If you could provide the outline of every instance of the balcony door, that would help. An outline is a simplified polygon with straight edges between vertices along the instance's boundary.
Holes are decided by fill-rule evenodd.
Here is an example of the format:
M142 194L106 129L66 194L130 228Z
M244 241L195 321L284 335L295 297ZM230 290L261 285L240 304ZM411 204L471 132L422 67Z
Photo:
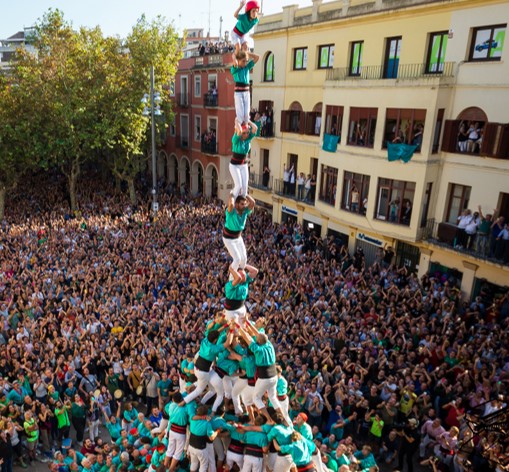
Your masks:
M389 79L393 78L397 78L399 62L402 39L402 36L397 37L387 38L386 43L386 49L384 65L383 78Z

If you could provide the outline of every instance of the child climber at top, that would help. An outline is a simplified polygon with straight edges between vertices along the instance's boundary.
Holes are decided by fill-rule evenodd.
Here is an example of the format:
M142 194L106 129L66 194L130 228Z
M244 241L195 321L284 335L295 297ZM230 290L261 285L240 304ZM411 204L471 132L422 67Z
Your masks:
M260 8L259 4L257 0L250 0L246 2L246 0L242 0L234 15L237 20L237 22L231 34L231 40L235 47L236 54L241 49L245 50L252 45L247 43L252 41L248 34L259 21L258 17ZM241 14L239 13L245 4L245 13Z

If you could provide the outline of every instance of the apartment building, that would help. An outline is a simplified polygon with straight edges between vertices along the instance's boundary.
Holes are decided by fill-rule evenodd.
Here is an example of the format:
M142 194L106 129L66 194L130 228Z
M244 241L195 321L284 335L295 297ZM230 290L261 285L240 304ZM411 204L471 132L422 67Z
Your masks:
M457 218L466 210L477 211L509 217L509 67L504 42L509 14L509 2L498 0L345 0L329 2L314 0L312 7L287 6L281 13L263 17L254 36L256 53L260 54L262 66L253 73L253 105L268 116L274 131L256 140L252 147L251 185L257 200L272 211L274 221L295 221L303 224L304 230L337 237L352 250L362 246L368 262L372 262L383 247L394 247L397 263L421 275L428 271L454 274L461 282L462 294L467 298L487 289L495 291L509 285L509 266L484 246L478 247L474 238L458 231ZM298 185L301 172L314 184L309 192ZM284 182L285 170L294 168L295 182Z
M226 201L233 184L228 168L231 155L231 143L235 116L234 97L234 84L230 73L231 53L196 55L181 60L171 92L173 99L174 120L169 127L164 153L164 159L160 159L159 175L164 175L167 182L176 184L181 191L209 196L217 196Z

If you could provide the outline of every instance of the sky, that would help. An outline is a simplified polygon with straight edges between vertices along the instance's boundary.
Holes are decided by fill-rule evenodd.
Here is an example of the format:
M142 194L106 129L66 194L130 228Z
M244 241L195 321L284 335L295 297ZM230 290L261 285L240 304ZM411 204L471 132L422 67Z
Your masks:
M47 0L0 0L0 39L4 39L26 27L32 26L49 8L58 9L64 12L64 17L77 28L81 26L94 27L99 25L105 35L117 35L125 37L140 16L144 13L149 20L161 15L174 22L174 26L180 31L186 28L203 28L205 35L208 30L210 5L210 26L211 36L219 36L220 21L219 17L223 16L222 32L231 31L235 23L233 13L238 6L240 2L229 0ZM259 0L262 6L262 10L265 15L281 12L284 5L298 4L302 6L312 6L312 0Z

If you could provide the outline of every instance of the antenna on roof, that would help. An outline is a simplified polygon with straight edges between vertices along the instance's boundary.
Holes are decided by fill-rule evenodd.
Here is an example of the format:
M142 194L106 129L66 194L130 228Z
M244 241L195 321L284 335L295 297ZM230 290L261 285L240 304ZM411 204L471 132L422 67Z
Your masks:
M209 0L208 20L208 37L210 37L211 27L211 0Z

